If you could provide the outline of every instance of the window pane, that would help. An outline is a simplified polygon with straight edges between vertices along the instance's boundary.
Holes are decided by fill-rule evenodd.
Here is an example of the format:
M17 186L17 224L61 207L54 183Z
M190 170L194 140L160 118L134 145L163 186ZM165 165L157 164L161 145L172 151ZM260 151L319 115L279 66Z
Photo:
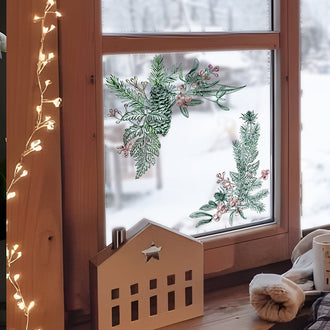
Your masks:
M182 32L211 32L234 31L267 31L271 30L271 0L227 0L223 1L215 0L151 0L147 1L143 0L123 0L119 1L111 0L102 0L102 21L103 33L159 33Z
M330 7L330 2L326 0L320 0L316 2L311 0L301 0L301 86L302 90L301 101L302 131L302 142L301 159L303 188L302 229L328 224L330 223L330 136L329 130L330 112L329 88L330 84L330 31L329 27Z
M206 101L202 104L189 108L189 118L185 118L177 107L173 109L172 121L168 135L160 138L161 146L157 164L139 179L135 179L134 160L130 157L126 158L115 149L122 144L123 134L126 126L122 123L116 125L116 119L107 117L109 108L123 110L123 105L120 99L113 94L108 87L104 86L105 142L105 174L107 237L109 243L112 228L120 224L128 228L144 217L189 234L201 234L217 230L255 223L272 218L272 174L266 181L262 180L262 188L269 190L270 194L261 200L265 206L265 211L260 213L249 210L244 211L246 221L236 214L233 218L233 225L230 224L229 214L224 214L219 222L212 221L206 225L195 227L199 219L193 219L188 216L212 199L218 188L216 174L225 171L228 178L229 171L236 171L236 165L233 155L232 142L239 138L239 131L242 124L241 114L251 110L256 111L261 129L258 148L260 164L257 172L260 179L261 170L268 170L272 173L272 146L271 73L271 52L266 50L253 51L178 53L164 55L165 67L182 63L184 73L189 71L196 57L200 62L200 68L206 68L209 64L220 65L219 75L222 84L237 86L247 85L248 86L232 94L227 94L224 104L229 107L230 111L221 110L216 104ZM153 54L131 54L129 55L108 55L103 57L104 73L105 78L112 74L123 80L135 76L141 81L148 79Z

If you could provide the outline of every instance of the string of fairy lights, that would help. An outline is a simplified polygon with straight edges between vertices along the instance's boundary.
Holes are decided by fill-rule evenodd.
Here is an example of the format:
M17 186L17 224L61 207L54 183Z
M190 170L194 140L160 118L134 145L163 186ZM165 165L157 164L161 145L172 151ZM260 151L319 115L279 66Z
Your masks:
M16 183L30 173L24 167L24 161L25 157L31 154L42 150L42 141L35 135L42 129L49 131L54 130L55 126L55 121L49 116L44 116L43 111L44 104L51 103L56 109L60 106L62 99L58 97L54 99L47 99L46 94L48 87L52 84L52 80L41 78L45 75L44 70L48 64L54 60L55 54L52 52L47 53L44 48L45 39L48 34L56 29L55 25L46 26L45 22L48 15L54 15L58 18L61 17L61 13L55 10L56 4L54 0L47 0L44 11L42 16L34 16L33 21L41 23L41 36L36 73L40 97L40 101L35 110L37 119L34 127L26 142L24 149L20 156L19 160L15 167L12 179L7 189L7 200L14 198L17 194L17 190L14 189ZM18 244L13 244L9 247L7 243L6 249L7 261L7 278L15 292L13 296L19 309L23 312L26 318L26 330L29 328L30 313L35 304L34 300L27 303L20 288L19 281L21 274L16 273L12 273L11 268L14 263L22 257L22 251ZM7 218L7 232L8 234L9 222Z

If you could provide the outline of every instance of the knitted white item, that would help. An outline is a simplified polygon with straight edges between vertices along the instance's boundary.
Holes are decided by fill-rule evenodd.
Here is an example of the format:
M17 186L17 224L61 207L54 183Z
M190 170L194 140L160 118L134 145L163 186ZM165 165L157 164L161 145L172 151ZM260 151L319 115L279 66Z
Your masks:
M252 305L256 310L260 318L273 322L288 322L295 318L305 299L305 295L302 289L292 281L280 275L272 274L257 274L250 283L249 292L250 290L250 301Z
M292 268L282 275L282 276L287 278L294 282L301 287L304 291L308 291L313 289L314 284L312 280L313 270L313 253L312 249L306 252L297 258L293 264Z
M297 244L292 253L291 260L293 264L292 268L282 275L270 274L259 274L254 277L250 284L250 302L257 311L259 316L266 320L274 322L288 322L294 318L305 300L305 296L304 291L313 290L314 284L312 280L313 270L313 255L312 250L313 242L313 238L319 235L330 232L329 230L319 229L307 235Z
M323 234L330 233L330 230L322 229L318 229L310 233L300 240L294 249L292 253L291 258L292 263L294 263L297 259L300 256L306 252L312 249L313 245L313 238L319 235Z
M313 238L322 234L329 233L329 230L322 229L318 229L305 236L302 240L300 240L294 249L291 256L291 260L293 264L292 268L282 275L291 280L301 287L305 291L313 290L314 284L312 280L313 272L313 249L312 251L313 243Z

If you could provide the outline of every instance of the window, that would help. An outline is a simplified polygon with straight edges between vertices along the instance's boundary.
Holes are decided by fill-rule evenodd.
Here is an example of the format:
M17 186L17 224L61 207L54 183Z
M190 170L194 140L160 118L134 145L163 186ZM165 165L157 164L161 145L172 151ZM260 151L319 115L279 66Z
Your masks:
M175 274L171 274L173 275L168 275L167 278L167 285L174 285L175 283Z
M168 311L174 310L175 308L175 291L172 291L168 292Z
M182 2L173 0L167 1L166 4L162 1L158 0L147 3L143 0L133 1L126 0L119 3L113 0L106 0L102 2L102 29L104 34L111 33L141 33L210 32L247 31L267 31L271 30L271 22L269 15L271 1L245 0L234 0L220 3L214 0L209 0L204 3L195 0Z
M277 55L278 43L273 24L274 10L272 1L255 1L221 4L209 0L207 9L193 1L180 5L172 0L169 4L170 10L160 2L155 1L152 7L135 2L124 1L118 6L112 6L111 1L102 1L103 34L103 73L104 81L103 94L105 154L106 230L109 243L112 229L125 221L125 226L130 227L139 219L146 217L177 229L184 233L201 236L219 231L274 221L274 172L273 163L275 156L273 145L279 142L274 140L274 110L273 93L276 86L274 72L277 65L274 60ZM198 71L210 65L220 65L219 79L222 84L236 86L248 85L238 93L228 94L222 104L232 111L222 111L218 105L205 98L199 107L190 107L189 120L181 115L178 106L174 107L170 130L166 136L158 138L161 145L156 165L137 180L132 157L125 158L118 154L118 147L125 144L120 140L129 126L122 122L118 125L118 116L112 111L124 111L123 102L114 91L108 88L107 80L112 74L124 82L127 78L138 77L139 81L147 81L152 60L159 52L164 59L164 66L180 65L183 72L188 72L194 63L194 59L198 59L200 65ZM259 165L255 172L248 175L261 176L262 171L271 173L267 182L263 182L263 189L269 194L260 199L263 208L261 212L247 210L245 215L240 216L239 207L233 207L223 215L220 222L211 221L206 225L198 226L200 220L188 216L214 197L218 190L216 174L225 172L226 179L236 169L231 142L240 138L241 114L252 108L257 114L261 129L258 147L258 157ZM245 29L261 31L249 35L252 45L241 47L246 38ZM223 30L231 45L221 47ZM176 17L176 8L187 16L187 20ZM171 17L166 28L159 22L167 16ZM225 208L232 204L227 196ZM166 48L159 44L166 38ZM177 35L163 35L170 32L181 33ZM132 33L132 38L125 37L124 33ZM208 217L220 212L214 209ZM176 87L183 82L177 77ZM156 26L152 20L159 16ZM234 35L229 31L240 31ZM219 207L222 202L215 200ZM235 194L230 199L238 199ZM244 18L250 17L242 24ZM193 43L194 51L190 51ZM200 33L195 35L190 32Z
M120 323L120 308L117 304L117 306L112 307L112 325L113 327L119 325Z
M130 227L139 219L147 218L175 228L186 234L200 235L219 230L231 228L229 213L224 214L219 222L212 221L206 225L195 228L200 219L189 218L189 215L211 200L218 189L216 174L225 171L228 179L230 171L237 171L233 155L232 141L239 139L239 131L242 124L241 113L245 113L248 109L252 109L257 113L261 131L258 145L260 166L255 174L260 177L262 169L273 172L272 163L273 124L272 93L272 84L273 50L246 50L242 51L198 52L173 53L163 54L165 65L169 67L182 62L183 71L188 73L196 57L199 61L201 69L211 64L220 64L220 79L223 84L240 86L246 84L245 88L237 93L229 94L223 102L231 111L222 111L216 104L206 101L198 107L190 107L188 119L180 113L179 107L173 107L173 112L170 129L167 135L159 138L161 145L156 165L146 172L141 178L136 179L135 159L118 154L118 147L123 144L121 140L125 131L129 126L124 123L117 124L117 119L106 117L109 108L123 110L123 104L106 85L103 90L105 117L105 173L107 236L110 240L112 228L122 225L125 218L125 226ZM147 81L152 60L156 54L146 54L103 55L103 73L105 80L112 74L124 81L128 77L138 77L142 80ZM244 211L247 220L235 213L233 220L233 226L242 226L273 219L273 199L272 192L273 174L266 180L262 180L263 188L269 192L268 196L262 199L265 209L261 213L248 210ZM215 209L208 214L216 214Z
M131 321L139 320L138 319L138 301L132 301L131 304Z
M329 176L330 166L330 149L328 127L328 120L330 103L327 95L327 91L330 81L330 61L329 57L330 47L330 43L328 18L330 13L330 3L327 1L318 1L317 4L309 0L301 0L301 93L302 139L301 165L302 169L302 228L305 229L329 224L330 212L330 202L329 198L330 190L330 180Z
M111 292L111 297L112 301L114 299L118 299L119 297L119 288L115 288L117 289L112 289Z
M192 287L186 287L185 290L185 305L187 306L192 305Z
M192 270L188 270L190 271L186 271L185 274L185 281L189 281L192 280Z
M150 297L150 316L158 314L157 313L157 296L155 295Z
M138 293L138 284L136 283L130 286L130 291L131 295L139 294Z
M150 290L156 289L157 287L157 279L153 279L149 281L149 286Z
M112 228L125 221L125 226L130 227L141 218L146 217L203 239L206 247L206 260L214 258L228 242L240 243L242 254L248 244L264 246L269 236L281 243L290 232L292 239L275 252L277 260L284 258L299 237L299 227L293 224L299 220L299 194L299 176L295 171L299 166L299 145L298 128L293 124L299 117L299 103L294 104L299 85L297 66L299 41L292 42L296 35L288 34L289 29L298 34L296 20L288 20L288 11L299 17L293 3L285 1L246 1L221 3L221 10L217 1L208 1L203 13L197 2L191 1L180 7L178 17L158 2L147 8L137 2L123 1L119 6L112 6L110 1L102 0L102 37L103 95L104 137L106 229L107 242L110 242ZM122 144L122 136L127 126L119 124L109 114L109 109L124 109L122 100L106 86L106 78L113 75L124 81L135 76L141 81L147 81L152 60L157 53L162 55L165 65L182 64L182 71L189 70L195 57L199 60L202 69L208 65L220 65L220 78L223 84L237 86L248 85L243 89L226 97L226 104L231 110L227 112L215 108L206 103L197 110L191 110L188 118L184 118L177 109L173 115L169 134L162 139L159 159L155 166L142 178L135 180L134 160L119 156L117 147ZM197 222L188 216L211 199L216 190L216 173L235 171L235 162L232 149L232 141L239 139L240 114L248 110L254 110L257 114L261 129L258 147L260 166L258 175L264 170L271 174L263 186L269 193L263 200L264 212L247 212L246 220L235 214L233 222L227 213L219 222L211 221L208 225L196 227ZM225 266L216 263L205 268L207 273L223 272ZM266 258L264 249L256 264L263 263ZM161 21L171 15L166 28ZM238 267L242 269L252 266L244 262ZM236 232L223 234L236 228ZM175 1L168 6L178 6ZM229 270L238 269L236 264ZM244 21L243 15L250 17ZM157 16L158 24L153 24Z

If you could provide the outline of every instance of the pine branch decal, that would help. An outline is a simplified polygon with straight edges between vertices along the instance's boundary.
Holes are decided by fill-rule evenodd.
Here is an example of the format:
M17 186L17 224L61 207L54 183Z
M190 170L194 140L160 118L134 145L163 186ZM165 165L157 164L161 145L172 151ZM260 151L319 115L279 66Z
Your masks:
M119 153L123 153L125 157L130 156L134 158L136 167L136 179L140 178L152 166L156 163L156 159L159 155L160 144L159 135L166 136L170 128L173 110L176 105L185 117L189 117L188 107L201 105L204 101L216 103L222 111L230 109L221 103L225 95L239 90L245 86L235 87L220 84L220 80L211 81L211 78L218 78L219 67L210 65L206 68L198 72L199 62L195 59L192 69L184 76L180 65L169 68L164 67L164 58L159 55L154 57L151 66L150 74L147 81L138 82L137 76L123 81L112 75L106 79L106 86L119 98L125 103L123 112L117 109L110 109L108 116L116 118L118 123L125 122L129 124L123 135L123 145L117 148ZM176 81L180 81L180 86L175 85Z
M107 84L105 85L110 88L110 90L123 101L127 101L127 105L137 110L142 110L146 107L145 106L144 102L145 100L142 95L138 93L134 90L126 86L124 82L119 80L118 78L112 75L110 77L106 79Z
M233 225L233 218L235 214L239 214L244 220L246 218L243 212L247 208L261 213L265 210L265 206L262 200L269 195L269 189L260 189L262 186L262 181L267 179L269 174L269 170L261 170L261 177L257 177L257 173L260 163L257 159L258 155L258 143L260 135L260 126L257 121L257 115L252 111L251 110L241 116L244 122L240 128L240 139L233 142L233 153L236 164L237 172L229 172L230 178L225 176L225 172L217 173L217 182L219 185L218 191L214 194L214 200L209 201L208 203L200 207L200 211L195 212L190 215L191 218L203 218L197 223L196 227L213 221L219 221L224 213L229 213L229 219L230 225ZM216 213L212 214L206 212L205 211L216 210Z

